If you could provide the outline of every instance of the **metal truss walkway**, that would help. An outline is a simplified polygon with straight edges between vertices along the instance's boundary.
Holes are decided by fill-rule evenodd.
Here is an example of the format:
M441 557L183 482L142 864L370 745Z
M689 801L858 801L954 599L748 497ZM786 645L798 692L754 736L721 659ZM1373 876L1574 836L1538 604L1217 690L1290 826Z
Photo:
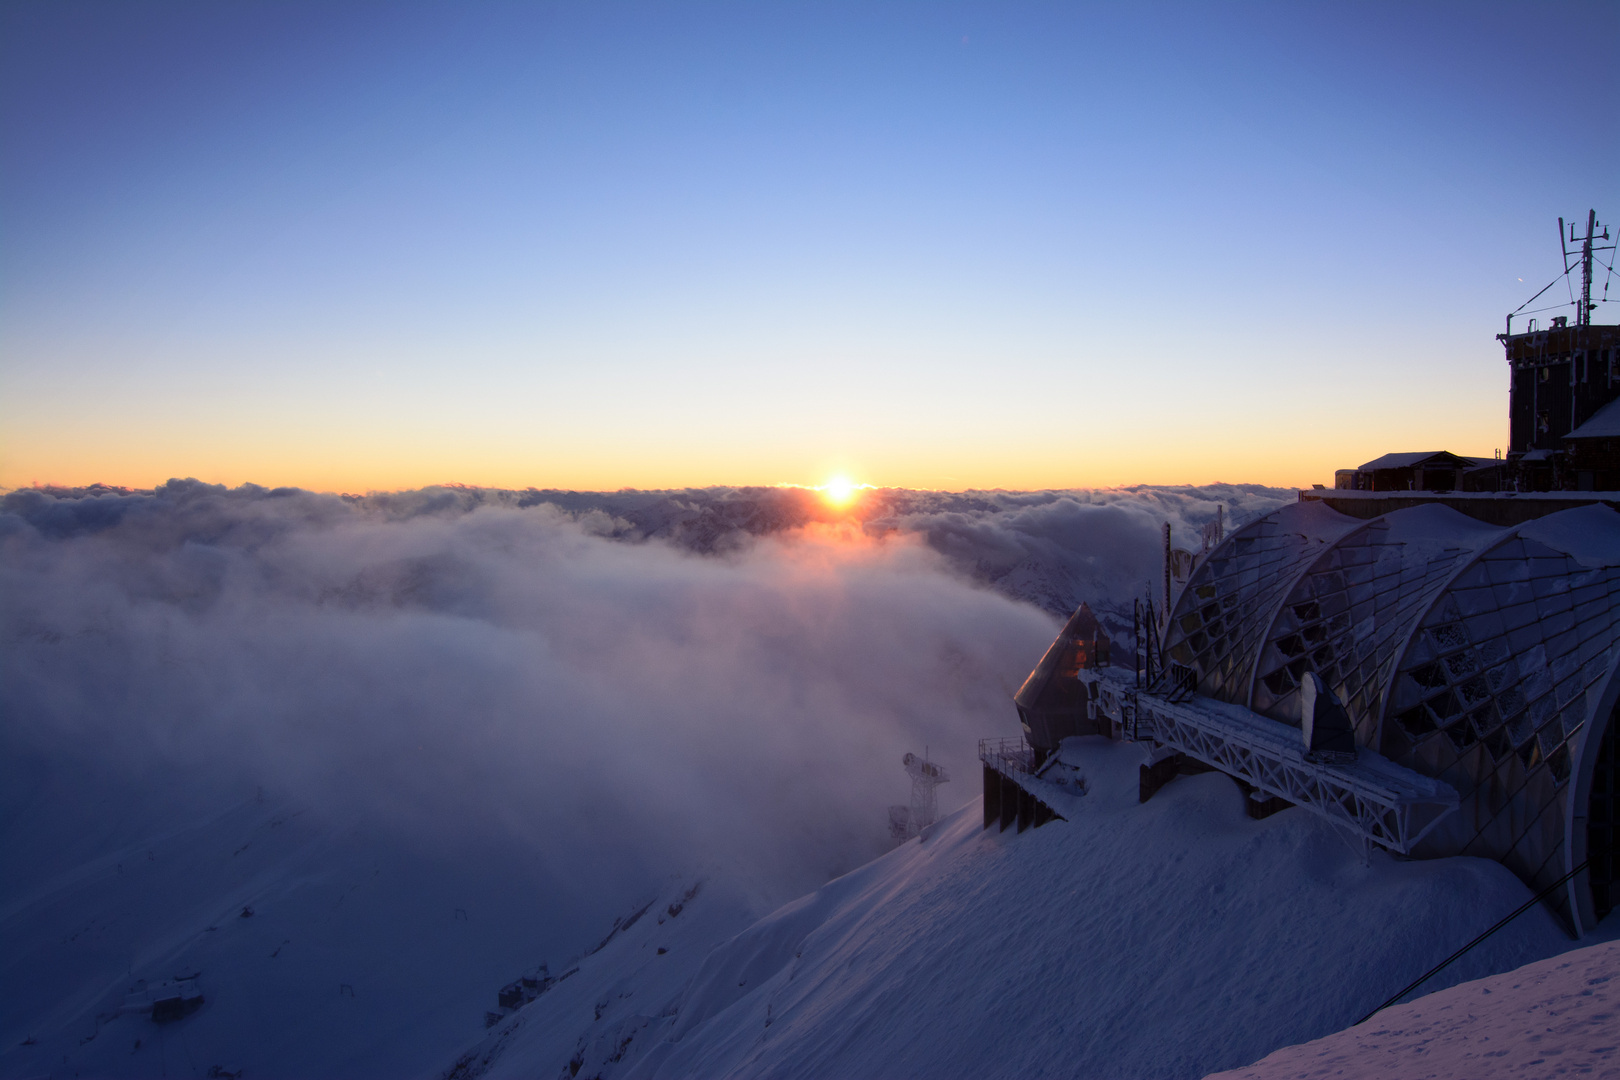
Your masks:
M1393 763L1369 750L1361 749L1354 763L1328 764L1307 761L1300 730L1246 709L1200 695L1171 699L1136 688L1133 672L1108 667L1081 675L1087 682L1095 678L1098 707L1124 739L1148 740L1202 762L1250 784L1266 796L1279 796L1370 842L1405 855L1458 804L1458 794L1451 786Z

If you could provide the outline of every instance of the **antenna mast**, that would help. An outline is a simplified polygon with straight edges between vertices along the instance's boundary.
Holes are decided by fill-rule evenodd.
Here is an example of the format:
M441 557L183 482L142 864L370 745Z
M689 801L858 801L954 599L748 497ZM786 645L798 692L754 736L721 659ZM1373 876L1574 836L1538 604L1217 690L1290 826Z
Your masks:
M1563 269L1561 274L1507 316L1504 334L1498 337L1504 339L1512 336L1512 319L1556 285L1560 279L1567 278L1574 268L1571 263L1572 245L1579 244L1579 260L1582 272L1582 286L1580 300L1571 302L1576 306L1575 326L1591 326L1591 313L1600 302L1608 302L1606 281L1603 301L1594 302L1591 297L1595 253L1601 251L1615 251L1620 245L1612 244L1601 246L1594 243L1596 239L1611 240L1609 229L1596 220L1595 209L1589 209L1587 230L1584 239L1578 236L1574 222L1567 224L1561 216L1558 221L1561 252L1563 256ZM1608 266L1612 275L1613 259ZM1601 235L1596 231L1601 225Z
M1589 210L1589 216L1585 239L1582 248L1582 284L1581 303L1577 319L1577 325L1589 325L1591 312L1595 306L1591 300L1591 288L1593 276L1593 236L1596 224L1595 210ZM1604 237L1608 238L1606 228ZM1571 226L1572 237L1573 241L1573 226Z

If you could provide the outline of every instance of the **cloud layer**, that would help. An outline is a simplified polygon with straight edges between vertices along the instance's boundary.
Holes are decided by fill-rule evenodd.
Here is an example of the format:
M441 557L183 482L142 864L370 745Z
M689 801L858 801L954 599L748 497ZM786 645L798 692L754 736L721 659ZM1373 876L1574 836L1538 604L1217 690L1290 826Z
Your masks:
M89 758L97 768L136 778L153 768L301 791L322 804L356 802L386 811L428 838L474 820L547 844L556 824L592 850L678 851L780 864L794 883L847 868L878 850L882 804L904 799L897 758L926 744L964 778L947 805L970 796L973 739L1015 730L1006 698L1047 644L1057 615L1082 598L1120 609L1157 568L1160 520L1189 536L1221 501L1241 515L1276 504L1275 492L1246 488L1050 493L868 492L855 513L837 514L800 489L594 494L435 489L355 498L244 487L233 491L184 480L149 492L17 491L4 499L4 737L52 760Z
M424 843L454 843L495 829L550 851L559 874L608 852L628 866L708 858L767 866L789 892L846 869L881 849L881 805L904 798L899 756L926 743L967 771L974 735L1010 732L1005 695L1052 633L1051 619L953 576L939 556L910 536L873 539L855 528L808 524L731 542L727 554L704 556L665 541L610 542L616 523L602 508L515 507L496 497L449 505L436 492L356 502L298 492L227 491L183 482L146 494L75 498L25 492L8 497L3 571L5 742L57 770L72 763L137 789L255 785L385 818Z

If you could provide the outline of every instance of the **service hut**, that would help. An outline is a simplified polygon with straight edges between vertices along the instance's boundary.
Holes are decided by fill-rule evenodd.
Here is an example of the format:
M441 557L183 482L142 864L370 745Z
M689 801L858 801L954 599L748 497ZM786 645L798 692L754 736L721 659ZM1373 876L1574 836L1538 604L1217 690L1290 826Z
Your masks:
M1398 491L1431 491L1440 492L1475 489L1479 479L1490 472L1494 460L1464 457L1443 450L1386 454L1362 465L1357 469L1338 470L1335 475L1335 487L1341 489L1387 492Z

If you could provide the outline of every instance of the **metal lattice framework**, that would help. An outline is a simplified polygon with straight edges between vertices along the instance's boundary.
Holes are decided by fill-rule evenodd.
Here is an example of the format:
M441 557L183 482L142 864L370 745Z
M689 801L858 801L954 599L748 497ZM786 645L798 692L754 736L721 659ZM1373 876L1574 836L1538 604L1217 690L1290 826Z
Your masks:
M1199 672L1199 692L1227 700L1246 700L1257 648L1274 617L1276 606L1302 571L1318 558L1332 541L1359 523L1316 504L1300 504L1284 508L1233 533L1196 568L1173 611L1166 636L1165 651L1169 659Z
M1385 712L1381 748L1391 757L1448 780L1469 794L1462 814L1444 830L1445 849L1499 859L1532 885L1557 879L1567 868L1565 794L1571 777L1574 749L1591 716L1596 690L1620 659L1620 567L1588 567L1528 536L1508 535L1467 565L1423 616L1405 644Z
M1176 703L1136 691L1128 674L1108 670L1099 675L1101 709L1140 739L1146 739L1194 758L1246 782L1267 796L1280 796L1367 841L1406 854L1459 805L1458 793L1446 784L1364 751L1354 764L1328 765L1306 761L1299 730L1238 707L1200 696Z
M936 786L950 781L950 775L943 766L908 752L902 760L912 784L907 835L915 835L938 819Z
M1343 702L1362 746L1372 743L1396 651L1413 621L1430 604L1461 562L1474 554L1478 547L1391 540L1392 526L1386 519L1375 519L1336 542L1297 581L1277 611L1260 650L1248 699L1250 707L1275 719L1298 721L1300 685L1306 671L1315 672ZM1499 530L1481 529L1477 532L1492 539Z

